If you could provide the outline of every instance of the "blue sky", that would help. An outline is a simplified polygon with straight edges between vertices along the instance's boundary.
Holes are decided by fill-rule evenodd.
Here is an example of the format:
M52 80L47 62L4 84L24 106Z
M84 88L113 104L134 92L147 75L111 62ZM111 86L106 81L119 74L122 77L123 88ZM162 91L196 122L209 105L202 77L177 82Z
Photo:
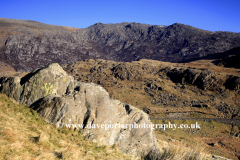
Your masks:
M170 25L177 22L190 25L199 28L212 31L225 31L240 32L240 0L120 0L45 0L8 0L10 1L0 0L0 17L3 18L22 19L27 20L33 20L49 24L67 26L79 28L85 28L97 22L106 23L110 23L133 22L150 24L155 25Z

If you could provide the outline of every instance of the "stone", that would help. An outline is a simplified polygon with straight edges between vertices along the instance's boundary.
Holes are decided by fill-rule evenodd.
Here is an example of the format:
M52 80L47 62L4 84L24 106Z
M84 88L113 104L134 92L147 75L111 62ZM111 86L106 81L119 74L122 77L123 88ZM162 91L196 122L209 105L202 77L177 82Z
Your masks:
M2 84L1 93L6 94L10 97L23 104L26 104L33 108L43 120L60 128L65 125L69 128L73 128L80 131L90 140L96 142L101 145L116 145L121 152L130 155L141 158L146 158L157 159L160 153L155 135L153 131L153 127L148 115L144 112L131 105L122 103L118 100L110 99L107 91L102 87L96 84L80 82L73 79L73 77L68 75L59 65L55 63L45 68L36 70L22 78L16 77L9 78Z
M150 126L152 125L147 114L140 110L128 104L124 104L117 100L110 99L108 94L105 89L93 83L87 83L75 82L75 91L70 94L59 97L60 96L50 95L44 98L37 104L32 106L38 113L41 118L50 123L59 127L65 124L84 124L82 131L87 137L88 139L96 142L101 145L113 145L117 144L119 150L124 153L135 156L146 155L150 153L159 154L155 136L151 128L132 128L136 125L143 125ZM131 124L134 126L127 126L122 128L120 127L125 124ZM78 130L80 128L76 126L72 127ZM105 125L102 129L100 125ZM88 126L94 127L92 129ZM71 120L71 123L68 121Z
M21 100L20 99L20 96L22 92L22 88L23 88L20 84L20 80L22 80L18 77L11 77L9 78L5 81L4 82L1 86L1 93L3 93L7 95L7 96L12 98L16 100L17 101Z
M70 89L72 83L69 83L74 81L74 78L66 73L59 64L55 63L53 63L47 67L40 70L39 69L32 72L20 79L19 77L12 77L7 80L2 84L2 88L1 93L3 93L19 102L23 104L31 105L38 100L48 95L52 95L53 94L58 95L62 95L66 93L67 88Z

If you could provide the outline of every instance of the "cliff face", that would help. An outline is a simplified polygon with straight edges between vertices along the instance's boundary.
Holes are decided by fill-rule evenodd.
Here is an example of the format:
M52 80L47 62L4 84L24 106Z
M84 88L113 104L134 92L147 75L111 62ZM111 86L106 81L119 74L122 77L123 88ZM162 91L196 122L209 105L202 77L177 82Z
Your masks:
M18 70L25 71L29 71L49 64L55 62L62 64L69 64L76 61L87 59L102 59L120 61L131 61L143 59L150 59L173 62L178 62L225 51L240 46L240 33L222 32L212 32L203 30L186 25L176 23L169 26L151 25L135 23L103 24L97 23L85 29L79 29L67 27L55 26L32 21L28 21L4 19L0 19L0 61L4 61Z

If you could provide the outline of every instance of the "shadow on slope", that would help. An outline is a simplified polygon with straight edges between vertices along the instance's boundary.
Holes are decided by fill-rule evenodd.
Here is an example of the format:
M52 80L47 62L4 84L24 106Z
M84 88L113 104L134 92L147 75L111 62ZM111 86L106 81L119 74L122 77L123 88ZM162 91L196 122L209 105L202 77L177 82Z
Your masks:
M183 63L187 63L198 60L214 60L212 63L219 66L222 66L230 68L236 68L240 69L240 62L239 64L240 58L240 47L237 47L224 52L212 54L212 55L205 56L198 58L193 58L189 60L185 60L180 62Z

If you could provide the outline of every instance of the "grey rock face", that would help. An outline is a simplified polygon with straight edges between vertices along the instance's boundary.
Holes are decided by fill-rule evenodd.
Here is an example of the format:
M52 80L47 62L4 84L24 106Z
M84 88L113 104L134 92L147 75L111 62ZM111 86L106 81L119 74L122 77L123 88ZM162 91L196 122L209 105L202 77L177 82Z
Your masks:
M19 77L12 77L7 80L2 84L2 88L1 93L3 93L23 104L31 105L32 104L38 100L48 95L61 95L65 94L67 89L71 87L71 82L72 84L74 80L72 76L67 75L67 74L62 68L60 65L55 63L56 64L52 64L45 68L41 70L36 70L30 73L24 77L20 79Z
M0 51L2 51L2 56L0 56L0 60L9 64L18 70L25 71L30 71L47 65L51 63L67 64L86 59L101 59L119 61L134 61L142 59L151 59L165 61L176 62L202 57L208 55L226 51L239 46L240 38L240 33L222 32L212 32L199 29L190 26L177 23L169 26L151 25L135 23L104 24L98 23L84 29L68 29L63 27L46 25L39 22L1 19L0 24L4 27L19 27L15 29L3 31L4 37L0 38Z
M20 84L20 78L18 77L10 77L12 78L8 78L4 83L4 84L1 85L1 93L3 93L7 95L7 96L12 98L18 101L20 100L20 97L22 90L23 87Z
M116 145L121 152L138 157L150 157L154 159L160 154L155 136L152 129L152 125L147 114L140 110L130 105L121 103L120 101L109 98L108 92L100 86L93 83L85 83L76 81L70 76L57 64L51 64L51 65L41 70L37 70L22 78L14 77L9 79L3 83L1 92L13 98L17 101L31 106L39 115L45 121L58 127L65 125L69 125L73 128L80 130L85 134L88 139L97 142L101 145ZM83 128L79 126L79 124L83 124Z

